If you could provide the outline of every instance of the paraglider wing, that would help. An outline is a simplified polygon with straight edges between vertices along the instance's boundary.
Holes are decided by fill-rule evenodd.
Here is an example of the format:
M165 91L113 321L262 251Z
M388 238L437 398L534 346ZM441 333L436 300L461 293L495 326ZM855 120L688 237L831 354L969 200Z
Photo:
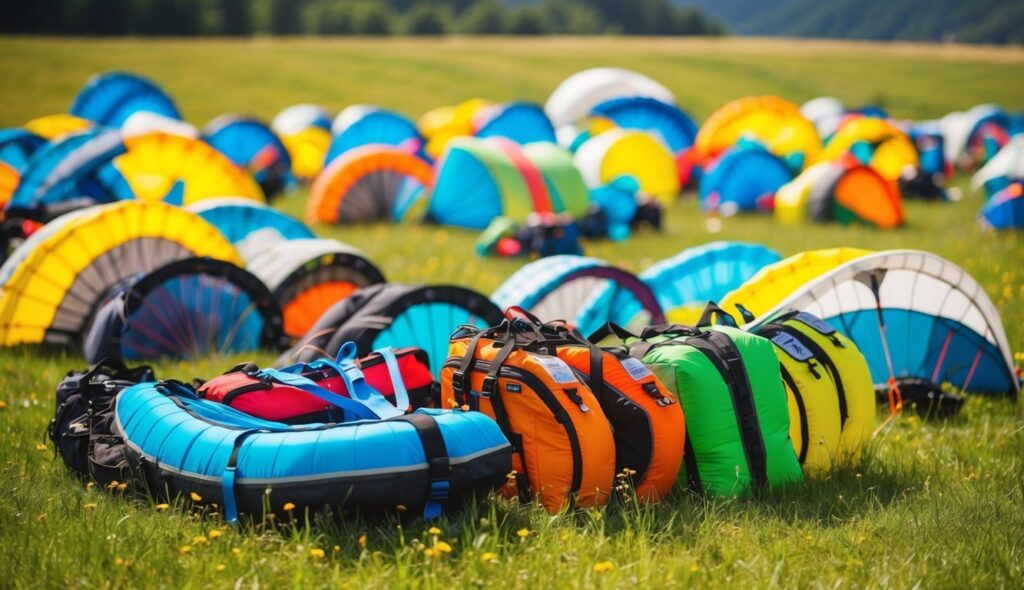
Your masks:
M135 112L151 112L175 119L182 119L172 99L153 81L131 73L114 71L94 76L77 95L69 111L73 115L90 120L98 124L113 127L119 127Z

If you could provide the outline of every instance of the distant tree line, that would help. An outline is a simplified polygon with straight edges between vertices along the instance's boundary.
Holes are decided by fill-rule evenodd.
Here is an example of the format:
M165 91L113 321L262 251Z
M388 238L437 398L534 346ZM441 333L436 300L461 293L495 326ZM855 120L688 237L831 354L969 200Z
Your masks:
M569 35L613 34L634 35L720 35L724 29L696 8L679 7L667 0L456 0L35 0L11 2L0 21L0 33L123 36L248 36L258 34L281 35L444 35L448 34Z

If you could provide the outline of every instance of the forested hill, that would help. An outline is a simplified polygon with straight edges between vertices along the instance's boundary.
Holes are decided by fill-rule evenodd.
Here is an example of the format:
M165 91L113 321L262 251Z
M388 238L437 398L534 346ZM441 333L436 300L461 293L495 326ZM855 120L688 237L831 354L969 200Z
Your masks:
M1024 1L1018 0L723 0L673 0L676 5L699 8L709 16L722 22L731 34L742 35L784 36L886 40L939 41L950 40L973 43L1024 44Z

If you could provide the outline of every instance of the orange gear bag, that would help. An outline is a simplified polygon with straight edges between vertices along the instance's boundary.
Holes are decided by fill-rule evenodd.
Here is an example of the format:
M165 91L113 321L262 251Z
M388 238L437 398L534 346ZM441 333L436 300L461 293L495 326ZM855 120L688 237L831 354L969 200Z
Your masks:
M452 334L448 358L441 372L442 399L448 405L466 405L493 418L513 445L513 476L502 491L507 495L517 495L524 503L536 499L550 512L555 513L568 506L593 507L606 505L612 493L615 475L615 445L611 427L598 401L588 387L567 364L556 356L541 353L535 339L517 338L517 331L509 321L485 330L465 325Z

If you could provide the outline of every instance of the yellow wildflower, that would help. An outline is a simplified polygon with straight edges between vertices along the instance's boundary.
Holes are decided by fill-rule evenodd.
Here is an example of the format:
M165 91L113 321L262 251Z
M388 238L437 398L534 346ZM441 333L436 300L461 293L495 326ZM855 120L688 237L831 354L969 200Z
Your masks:
M47 449L47 445L41 443L36 445L36 450L41 452L45 452Z
M291 502L286 502L283 506L284 511L289 511L289 512L295 509L295 504Z
M45 523L47 520L47 515L45 514L41 514L38 516L38 520L41 522Z
M526 528L522 528L517 531L516 535L522 539L524 539L530 535L530 531Z
M593 564L593 571L597 573L605 573L610 571L614 569L615 567L612 561L604 561Z
M400 512L403 512L407 510L407 508L406 506L402 504L398 504L396 507L396 510Z
M193 545L205 544L208 540L206 536L200 535L196 536L194 536L192 540Z
M123 492L127 489L128 485L127 483L121 483L117 485L117 489L119 492Z
M156 511L165 511L169 509L169 504L165 503L160 503L155 506Z
M689 570L691 573L695 573L699 571L701 569L700 568L699 564L695 563L694 563L690 566Z
M434 558L439 556L440 552L437 550L433 548L427 548L424 550L424 554L429 558Z
M7 403L5 401L1 400L0 401L0 409L4 409L7 407Z
M435 549L441 553L452 553L452 547L446 542L442 541L438 541L434 546Z
M202 501L202 497L200 495L195 492L190 492L190 497L193 502L200 502Z
M222 536L223 532L219 530L214 529L209 531L208 530L207 537L211 539L215 539L221 536Z
M341 547L338 545L334 545L332 549L332 552L336 554L340 553L341 551Z
M322 559L325 557L325 553L323 549L318 548L314 548L310 550L310 554L311 558L316 559Z
M225 571L226 567L226 565L222 563L216 565L215 569L217 572L221 572Z
M242 552L240 548L235 547L231 549L232 554L236 556L241 556Z
M189 554L192 550L192 546L188 545L184 545L179 548L179 553L183 555Z
M481 555L481 562L488 563L497 558L497 554L493 552L486 552Z
M432 528L428 529L428 533L431 535L437 535L441 534L442 531L437 527L430 527Z
M90 510L94 510L98 507L96 503L88 503L83 506L83 508L88 511Z
M86 490L92 490L95 484L91 481L86 484Z

